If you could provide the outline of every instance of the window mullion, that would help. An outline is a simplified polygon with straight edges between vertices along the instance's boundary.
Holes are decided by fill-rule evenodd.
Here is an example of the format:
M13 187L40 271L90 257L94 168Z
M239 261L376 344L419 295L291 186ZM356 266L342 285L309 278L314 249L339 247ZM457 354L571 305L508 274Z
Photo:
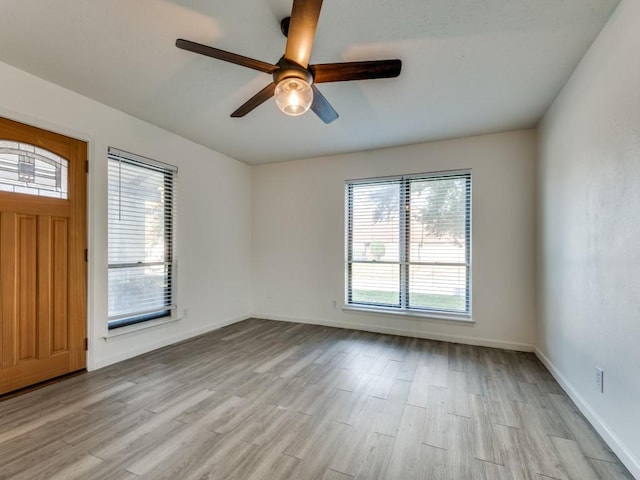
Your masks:
M466 274L466 284L465 307L466 312L471 312L471 307L470 303L471 299L471 277L470 273L471 257L471 184L471 177L467 175L465 182L465 252Z
M353 191L353 185L349 184L347 187L347 210L348 214L347 221L347 250L346 254L347 258L347 290L346 295L348 304L352 303L352 281L353 269L352 265L353 261Z
M408 264L410 244L410 236L408 231L410 211L409 194L410 188L408 179L403 179L401 183L399 199L399 216L400 220L399 224L400 230L399 234L400 258L400 304L401 308L408 308L409 302L409 277Z
M173 307L174 301L173 294L174 280L173 257L174 253L173 236L173 224L175 211L173 201L173 183L174 178L173 173L163 172L163 183L164 189L163 193L164 213L163 219L165 254L165 261L169 264L166 272L165 297L170 299Z

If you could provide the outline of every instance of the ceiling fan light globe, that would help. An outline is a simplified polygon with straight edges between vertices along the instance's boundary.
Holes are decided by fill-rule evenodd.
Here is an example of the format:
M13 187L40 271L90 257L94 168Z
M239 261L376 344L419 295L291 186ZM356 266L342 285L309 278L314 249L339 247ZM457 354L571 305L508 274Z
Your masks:
M276 104L281 111L287 115L294 116L298 116L304 114L310 107L313 101L313 91L309 83L302 79L298 78L286 78L279 82L275 89L274 95Z

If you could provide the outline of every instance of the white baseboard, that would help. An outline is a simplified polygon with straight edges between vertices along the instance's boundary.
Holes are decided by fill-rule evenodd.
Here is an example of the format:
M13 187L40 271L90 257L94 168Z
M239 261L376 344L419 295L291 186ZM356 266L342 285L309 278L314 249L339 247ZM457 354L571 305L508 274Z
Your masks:
M419 338L456 343L505 349L519 351L532 352L534 349L533 345L482 338L453 335L435 333L366 324L346 322L339 322L322 319L294 317L255 313L250 316L256 318L294 323L300 323L317 325L386 334Z
M563 389L569 396L578 408L630 472L635 477L640 479L640 460L634 457L602 420L602 419L584 399L580 394L568 380L542 352L536 346L534 353L550 372Z
M139 348L133 349L105 358L95 361L93 370L99 369L143 354L167 346L195 337L250 318L249 316L244 315L226 319L200 328L186 331L179 334L154 343L144 345Z

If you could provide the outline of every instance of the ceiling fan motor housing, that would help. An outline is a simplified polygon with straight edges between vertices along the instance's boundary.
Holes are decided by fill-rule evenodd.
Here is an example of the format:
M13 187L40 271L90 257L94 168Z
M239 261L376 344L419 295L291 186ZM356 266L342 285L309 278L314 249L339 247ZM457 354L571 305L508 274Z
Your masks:
M273 80L276 85L283 80L291 78L298 78L310 85L313 83L313 76L309 70L296 63L282 57L276 64L279 68L273 72Z

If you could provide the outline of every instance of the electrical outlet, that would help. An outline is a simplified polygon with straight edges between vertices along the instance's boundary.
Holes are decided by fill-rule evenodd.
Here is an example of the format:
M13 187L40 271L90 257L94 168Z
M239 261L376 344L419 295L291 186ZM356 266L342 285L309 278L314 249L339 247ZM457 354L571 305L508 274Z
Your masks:
M182 317L185 318L188 316L188 309L186 308L183 309L183 313Z
M601 367L596 367L596 382L598 390L600 393L604 393L604 374L603 369L599 368Z

